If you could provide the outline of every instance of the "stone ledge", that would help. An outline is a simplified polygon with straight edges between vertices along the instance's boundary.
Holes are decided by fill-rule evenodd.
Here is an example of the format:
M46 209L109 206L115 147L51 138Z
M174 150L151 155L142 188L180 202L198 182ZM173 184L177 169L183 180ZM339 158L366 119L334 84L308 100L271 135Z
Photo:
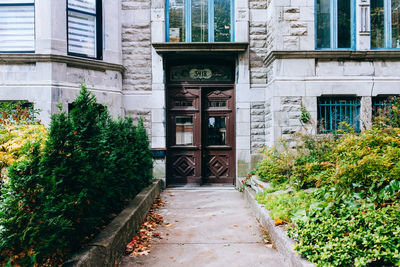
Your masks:
M125 71L125 67L122 65L112 63L108 63L103 61L93 59L70 56L47 54L23 53L0 53L0 64L30 64L38 62L49 62L64 63L71 67L75 67L89 69L104 71L108 70L121 72L121 73Z
M165 53L188 52L193 52L197 53L206 52L231 52L238 53L246 51L249 43L245 42L197 42L188 43L184 42L180 43L172 43L165 42L161 43L154 43L152 44L156 51L161 54Z
M89 244L89 246L84 249L74 257L63 264L64 267L82 267L105 266L113 267L117 265L124 251L126 245L131 239L137 229L145 218L152 205L154 200L161 191L163 187L163 180L155 180L153 184L142 190L118 216Z
M267 229L269 233L271 238L276 246L279 253L284 257L285 261L289 266L300 267L312 267L316 265L300 257L293 248L295 246L296 242L288 237L285 231L280 227L275 227L274 220L270 217L268 209L267 211L264 206L260 204L254 199L256 194L254 190L247 186L244 191L244 197L257 219L263 227Z
M376 59L385 60L400 60L400 50L373 50L363 51L341 50L311 50L309 51L272 51L268 54L264 60L265 65L268 66L277 59L313 59L336 60L372 60Z

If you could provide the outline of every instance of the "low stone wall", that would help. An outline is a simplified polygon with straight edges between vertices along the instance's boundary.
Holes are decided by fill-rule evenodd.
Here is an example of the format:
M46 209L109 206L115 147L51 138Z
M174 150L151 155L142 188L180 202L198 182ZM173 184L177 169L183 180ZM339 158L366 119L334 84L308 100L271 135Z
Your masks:
M152 185L146 188L133 199L127 208L122 211L90 244L77 255L63 265L65 267L78 267L108 266L113 267L117 265L125 249L126 244L130 241L136 230L144 220L154 201L163 188L163 180L155 180Z
M265 209L264 205L259 204L255 199L256 192L250 187L246 187L244 190L244 197L257 219L264 228L267 229L279 253L283 256L285 261L289 266L300 267L312 267L316 265L300 257L293 248L295 246L296 242L288 237L285 231L280 227L276 227L273 219L269 216L269 211Z

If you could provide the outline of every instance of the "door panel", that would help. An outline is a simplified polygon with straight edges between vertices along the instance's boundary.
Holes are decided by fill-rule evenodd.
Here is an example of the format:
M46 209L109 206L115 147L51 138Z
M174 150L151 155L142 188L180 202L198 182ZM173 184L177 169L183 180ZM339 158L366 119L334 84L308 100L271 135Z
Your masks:
M207 183L229 183L233 184L235 171L234 160L234 91L232 87L220 87L216 88L205 86L197 87L172 87L167 89L167 184L179 184L194 183L198 184Z

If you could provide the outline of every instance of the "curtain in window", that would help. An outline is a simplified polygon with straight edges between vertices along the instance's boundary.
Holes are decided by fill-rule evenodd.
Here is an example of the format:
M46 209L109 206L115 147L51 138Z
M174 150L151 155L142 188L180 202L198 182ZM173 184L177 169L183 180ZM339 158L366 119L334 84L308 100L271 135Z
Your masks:
M89 57L97 57L96 40L96 0L68 0L68 52L71 53L88 56Z
M0 0L0 52L33 52L35 48L35 35L34 1ZM17 4L19 5L12 5Z

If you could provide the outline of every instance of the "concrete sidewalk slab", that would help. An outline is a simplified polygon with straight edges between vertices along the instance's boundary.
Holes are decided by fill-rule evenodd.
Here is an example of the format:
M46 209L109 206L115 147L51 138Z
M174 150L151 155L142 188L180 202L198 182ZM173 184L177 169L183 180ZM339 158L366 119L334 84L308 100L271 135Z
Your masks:
M157 230L164 239L154 241L150 254L146 256L140 256L136 258L124 257L121 263L121 267L138 266L189 266L244 266L286 266L281 255L275 249L267 248L263 242L263 235L259 225L240 193L232 188L203 188L167 189L161 194L161 198L167 204L157 212L164 217L164 224Z

